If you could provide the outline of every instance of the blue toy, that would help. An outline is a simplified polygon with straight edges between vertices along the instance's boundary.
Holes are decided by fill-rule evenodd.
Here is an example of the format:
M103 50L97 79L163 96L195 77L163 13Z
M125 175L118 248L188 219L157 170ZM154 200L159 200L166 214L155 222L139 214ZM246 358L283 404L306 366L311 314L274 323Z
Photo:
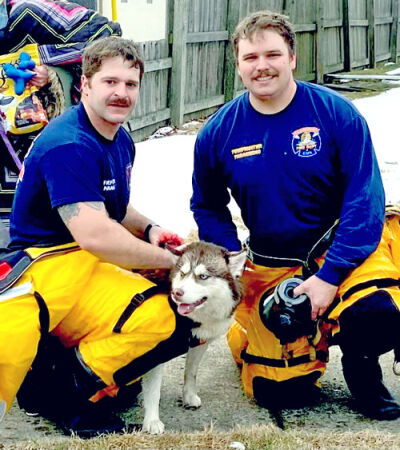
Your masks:
M30 55L26 52L21 52L20 55L20 61L18 67L19 69L24 70L33 70L36 65L36 63L32 60Z
M25 91L25 87L29 80L35 76L35 73L31 72L31 71L36 65L27 52L21 52L20 57L20 61L18 67L16 67L12 64L8 63L3 65L4 72L7 77L13 80L15 84L14 89L16 95L20 95Z

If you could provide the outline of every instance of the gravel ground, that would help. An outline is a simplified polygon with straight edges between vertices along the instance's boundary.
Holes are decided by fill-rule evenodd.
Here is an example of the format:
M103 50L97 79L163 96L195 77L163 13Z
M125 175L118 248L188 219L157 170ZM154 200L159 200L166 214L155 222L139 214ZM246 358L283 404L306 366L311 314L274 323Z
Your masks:
M267 410L259 407L244 395L240 386L239 373L230 355L225 338L221 338L210 347L205 356L198 377L199 391L203 404L197 411L186 410L180 405L183 380L184 357L180 357L167 364L163 383L160 416L164 422L168 431L200 431L211 424L215 430L229 430L238 424L246 425L274 423L274 419ZM390 433L400 433L400 420L380 422L367 419L350 409L349 401L350 397L341 372L339 347L332 347L327 371L323 379L323 393L321 404L314 407L292 410L282 410L282 417L286 429L295 429L313 432L336 431L340 432L347 431L377 430ZM40 440L50 436L59 438L64 448L69 440L49 422L44 419L27 417L15 404L0 429L0 442L6 447L29 439ZM395 397L400 401L400 380L392 372L393 355L391 352L380 357L386 383ZM142 408L134 407L122 415L129 424L140 423L142 419Z

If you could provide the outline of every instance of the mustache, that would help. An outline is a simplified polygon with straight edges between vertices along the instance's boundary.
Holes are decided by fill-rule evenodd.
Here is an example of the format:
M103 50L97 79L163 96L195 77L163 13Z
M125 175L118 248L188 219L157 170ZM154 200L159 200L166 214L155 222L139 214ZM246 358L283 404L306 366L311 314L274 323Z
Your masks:
M119 106L123 107L130 106L131 102L129 100L119 99L121 100L116 100L110 101L107 103L108 105Z
M256 77L273 76L274 76L278 73L275 71L271 71L267 70L269 71L261 71L256 74Z

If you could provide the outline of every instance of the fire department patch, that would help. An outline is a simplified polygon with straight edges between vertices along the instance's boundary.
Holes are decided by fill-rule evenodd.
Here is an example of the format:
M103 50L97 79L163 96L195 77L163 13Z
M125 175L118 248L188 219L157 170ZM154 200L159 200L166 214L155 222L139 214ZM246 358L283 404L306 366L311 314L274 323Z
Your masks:
M294 153L300 157L310 157L316 155L320 151L321 147L321 140L319 132L319 128L313 127L302 127L292 133L292 149Z

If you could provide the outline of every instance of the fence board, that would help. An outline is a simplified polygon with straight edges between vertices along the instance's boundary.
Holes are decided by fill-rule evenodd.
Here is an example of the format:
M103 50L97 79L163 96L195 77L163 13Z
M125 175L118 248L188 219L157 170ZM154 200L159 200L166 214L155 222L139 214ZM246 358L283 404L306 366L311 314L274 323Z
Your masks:
M398 35L399 7L399 1L397 0L392 0L392 9L393 21L390 39L390 45L391 59L395 61L396 62L398 45L397 46L398 40Z
M324 29L325 29L323 42L324 46L324 50L323 53L325 60L324 68L326 72L332 72L331 67L339 64L344 65L343 54L343 0L332 0L328 2L324 2Z
M390 58L391 29L393 21L392 8L392 0L375 0L375 14L374 12L375 20L375 40L376 62L382 61L386 60Z
M368 28L369 24L367 10L367 4L369 0L349 0L348 4L350 29L350 58L351 62L350 67L355 68L369 64L369 47L370 49L369 41Z
M142 82L139 100L134 112L129 122L130 128L132 130L136 129L139 122L138 118L149 116L167 108L168 99L166 86L168 86L169 80L169 73L172 66L172 60L168 56L169 50L166 40L160 41L152 41L138 44L140 51L144 58L145 70Z

